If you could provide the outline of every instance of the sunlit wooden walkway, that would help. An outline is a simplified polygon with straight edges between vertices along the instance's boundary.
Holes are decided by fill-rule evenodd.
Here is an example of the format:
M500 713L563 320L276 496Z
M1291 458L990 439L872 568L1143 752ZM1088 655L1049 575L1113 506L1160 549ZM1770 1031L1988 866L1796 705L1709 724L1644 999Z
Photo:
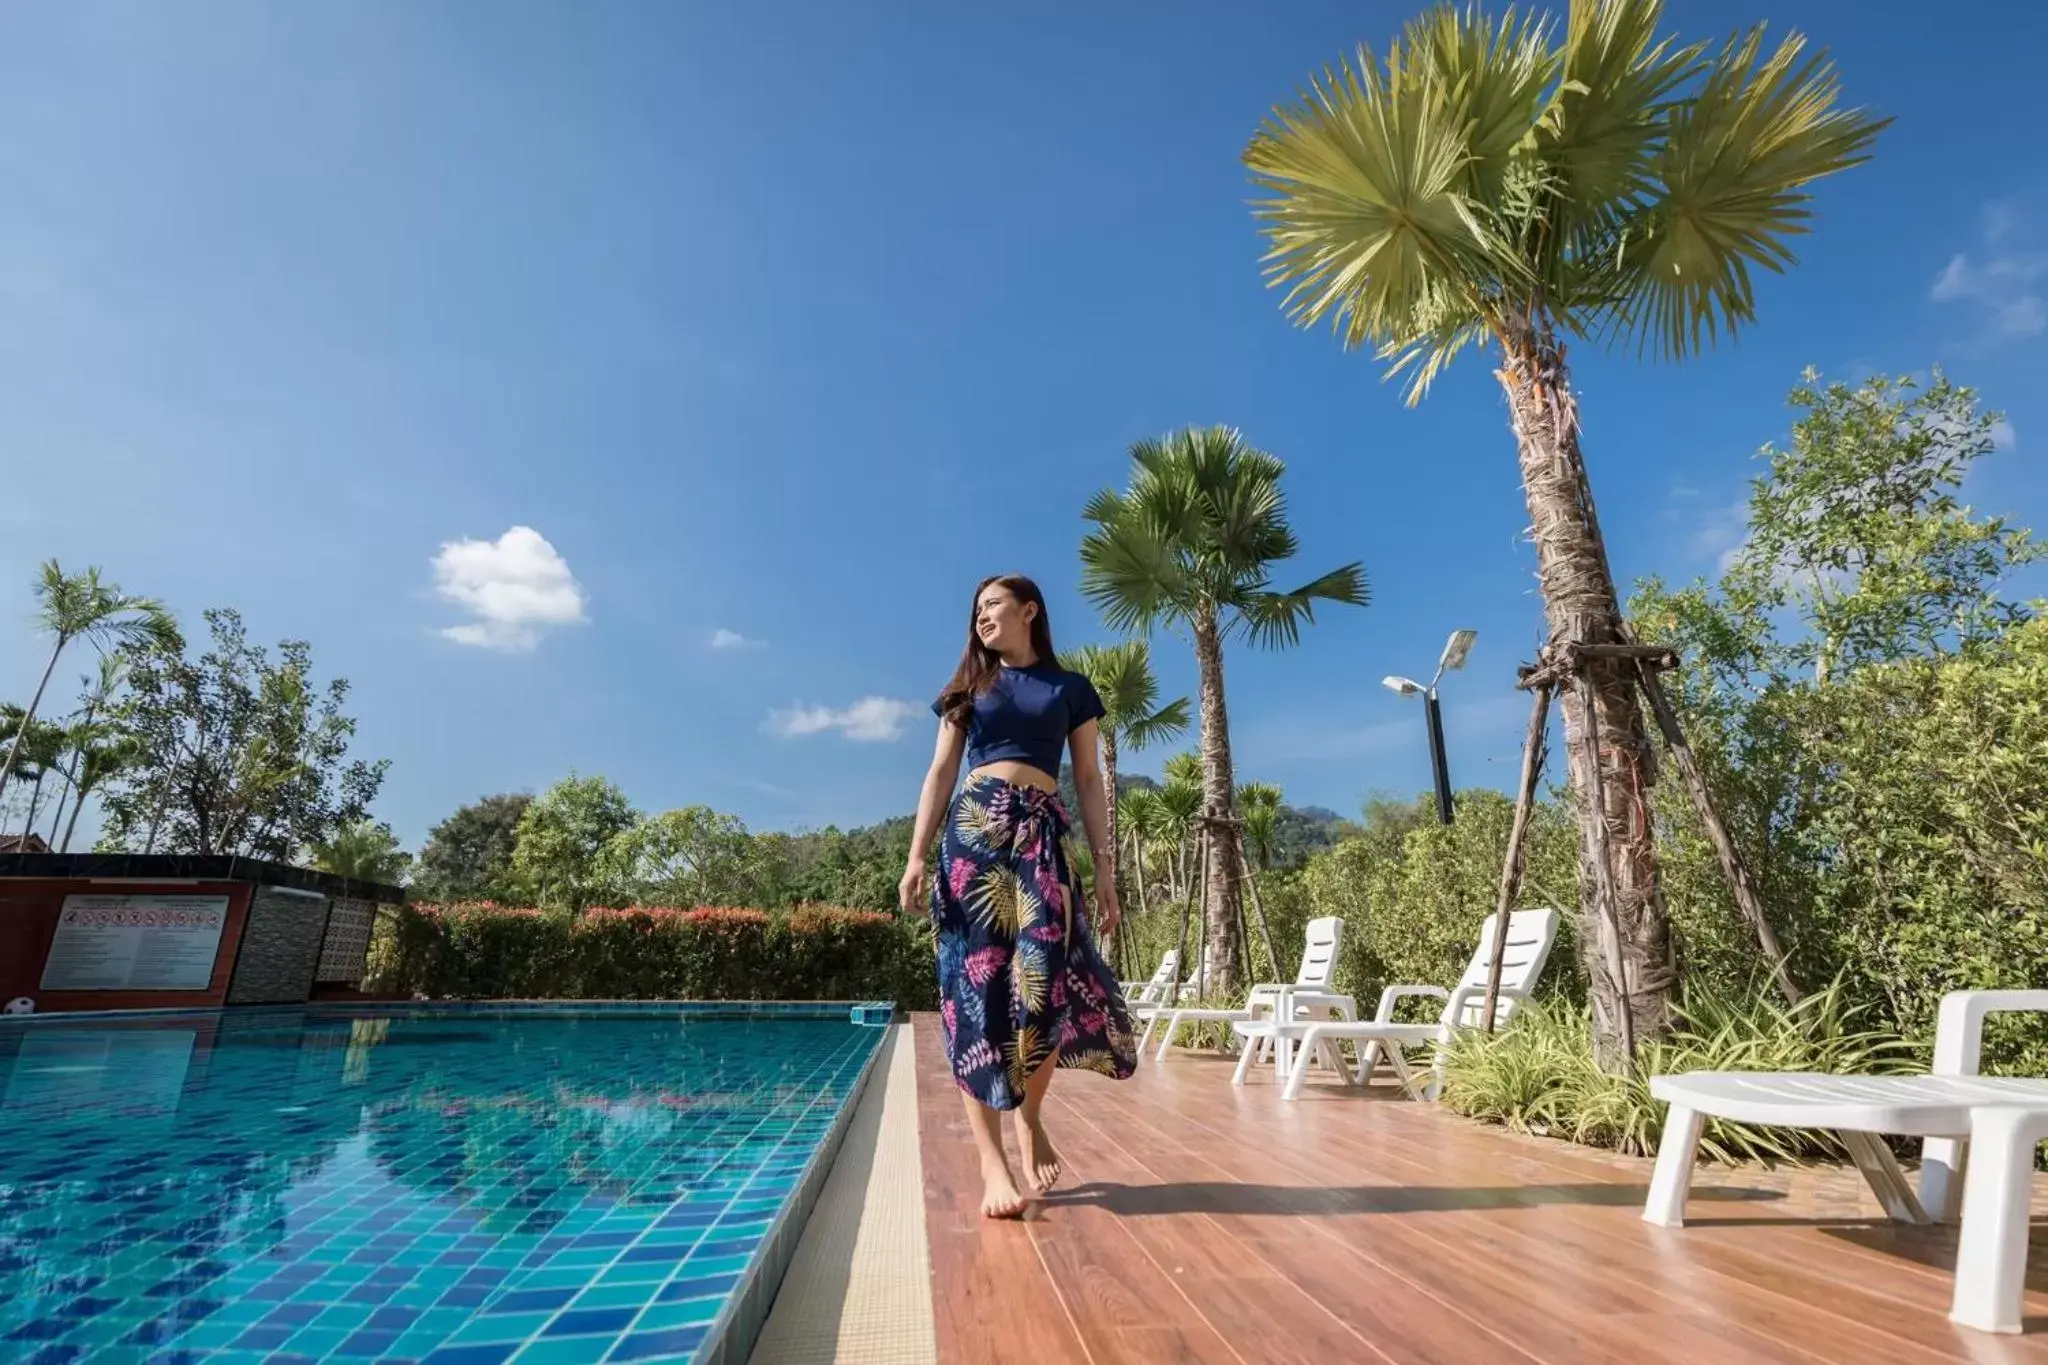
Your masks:
M1947 1323L1954 1231L1905 1229L1883 1222L1852 1171L1702 1172L1687 1229L1661 1230L1639 1222L1649 1164L1487 1130L1384 1091L1313 1090L1289 1107L1267 1081L1233 1089L1227 1063L1187 1053L1122 1084L1073 1073L1060 1077L1047 1113L1070 1172L1063 1188L1020 1224L987 1224L978 1216L979 1176L933 1018L916 1020L925 1197L940 1361L981 1362L1514 1362L2048 1362L2048 1224L2036 1226L2026 1337L1989 1337Z

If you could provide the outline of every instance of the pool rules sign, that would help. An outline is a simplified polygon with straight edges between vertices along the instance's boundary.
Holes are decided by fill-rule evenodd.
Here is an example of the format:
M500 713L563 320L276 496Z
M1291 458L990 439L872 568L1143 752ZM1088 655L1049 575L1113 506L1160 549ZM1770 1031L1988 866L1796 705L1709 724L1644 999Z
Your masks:
M206 990L210 985L229 900L224 896L172 895L72 895L65 898L41 980L42 990Z

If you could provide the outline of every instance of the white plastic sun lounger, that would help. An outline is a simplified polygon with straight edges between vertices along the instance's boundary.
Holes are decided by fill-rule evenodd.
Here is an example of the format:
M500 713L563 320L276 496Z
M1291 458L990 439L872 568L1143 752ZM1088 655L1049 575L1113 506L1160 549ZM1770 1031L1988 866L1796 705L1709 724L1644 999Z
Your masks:
M1128 1005L1135 1009L1165 1001L1175 990L1180 955L1178 949L1167 949L1152 977L1144 981L1118 983Z
M1341 918L1332 916L1311 920L1306 927L1305 944L1295 983L1261 983L1253 986L1241 1008L1177 1007L1170 1013L1155 1057L1162 1061L1178 1032L1185 1024L1201 1022L1244 1023L1279 1008L1283 996L1291 999L1293 1010L1355 1016L1356 1008L1353 997L1333 991L1333 979L1344 926Z
M1853 1076L1793 1073L1702 1072L1652 1078L1651 1093L1670 1105L1643 1219L1656 1225L1681 1227L1703 1121L1710 1117L1757 1125L1828 1129L1838 1134L1890 1218L1921 1223L1953 1217L1960 1201L1961 1224L1951 1319L1964 1326L1992 1332L2020 1332L2034 1148L2048 1137L2048 1079L1984 1077L1978 1074L1984 1017L1996 1011L2048 1011L2048 990L1952 992L1941 1002L1931 1074L1907 1076ZM1918 1197L1879 1135L1918 1136L1924 1139Z
M1213 964L1213 950L1205 945L1201 958L1202 966L1176 985L1174 978L1180 961L1179 949L1168 949L1152 979L1140 984L1134 993L1129 986L1124 987L1132 1018L1144 1025L1136 1050L1140 1059L1160 1021L1182 1001L1198 998L1202 982Z
M1431 1080L1422 1094L1433 1099L1441 1087L1446 1052L1456 1030L1482 1024L1497 916L1489 915L1480 929L1478 944L1459 983L1452 989L1422 985L1390 985L1384 989L1372 1020L1335 1022L1303 1021L1283 1004L1273 1018L1233 1025L1240 1038L1255 1046L1268 1039L1281 1048L1286 1101L1298 1100L1309 1068L1319 1053L1330 1058L1339 1042L1350 1039L1359 1047L1355 1084L1366 1085L1382 1054L1392 1064L1406 1091L1416 1093L1415 1079L1403 1054L1403 1048L1434 1044L1435 1057ZM1560 922L1557 910L1511 911L1498 991L1496 1024L1503 1023L1537 986ZM1397 1023L1392 1018L1400 999L1413 996L1440 997L1447 1002L1435 1023ZM1290 1041L1298 1044L1290 1064L1284 1050Z

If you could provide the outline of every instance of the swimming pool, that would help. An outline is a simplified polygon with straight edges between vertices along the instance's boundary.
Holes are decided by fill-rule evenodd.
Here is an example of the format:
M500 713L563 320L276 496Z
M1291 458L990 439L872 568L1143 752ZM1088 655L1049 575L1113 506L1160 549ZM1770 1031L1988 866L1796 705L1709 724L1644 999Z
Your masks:
M849 1107L885 1032L848 1007L348 1007L34 1020L0 1025L0 1358L9 1362L176 1365L410 1360L424 1365L742 1359Z

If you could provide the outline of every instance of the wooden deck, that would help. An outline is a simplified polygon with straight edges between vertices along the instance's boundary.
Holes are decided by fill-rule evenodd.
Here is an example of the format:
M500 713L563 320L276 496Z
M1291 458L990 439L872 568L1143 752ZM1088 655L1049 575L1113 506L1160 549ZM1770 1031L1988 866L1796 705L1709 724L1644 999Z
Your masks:
M979 1174L933 1016L916 1020L920 1125L939 1355L941 1362L1415 1362L1803 1362L2048 1361L2048 1226L2036 1227L2026 1337L1992 1337L1947 1323L1953 1230L1899 1228L1882 1220L1852 1171L1701 1172L1687 1229L1656 1229L1639 1221L1649 1164L1482 1128L1384 1090L1313 1089L1290 1107L1266 1079L1233 1089L1227 1062L1186 1053L1120 1084L1072 1072L1055 1083L1047 1120L1068 1167L1064 1186L1020 1223L986 1223L979 1215Z

